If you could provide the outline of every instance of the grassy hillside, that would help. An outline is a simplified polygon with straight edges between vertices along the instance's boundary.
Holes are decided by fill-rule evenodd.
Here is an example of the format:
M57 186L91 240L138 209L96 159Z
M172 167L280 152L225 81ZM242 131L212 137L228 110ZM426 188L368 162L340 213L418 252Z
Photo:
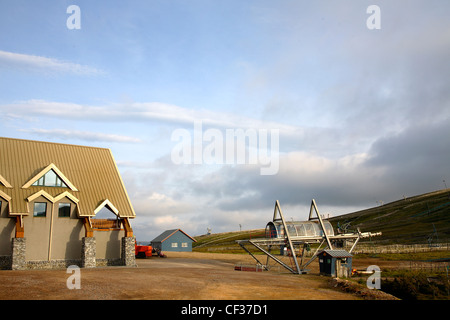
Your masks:
M360 241L370 241L382 244L398 244L427 243L430 239L433 243L450 241L450 189L447 189L407 198L364 210L335 217L329 219L337 233L337 226L343 226L348 225L348 231L355 231L358 226L362 232L368 231L373 232L381 231L384 235L371 239L365 239ZM193 250L199 252L212 252L245 253L234 240L264 237L264 229L251 230L221 233L208 235L196 236L197 242L193 244Z
M197 243L193 243L193 251L200 252L230 253L245 253L242 249L236 242L236 240L242 240L247 239L264 237L264 229L258 229L254 230L250 230L231 232L212 234L208 235L196 236Z
M450 237L450 189L447 189L411 197L403 199L368 209L331 218L330 221L336 229L338 225L343 226L349 224L349 230L355 230L358 226L361 231L382 232L383 236L372 239L374 241L384 243L427 243L432 240L432 243L449 241Z

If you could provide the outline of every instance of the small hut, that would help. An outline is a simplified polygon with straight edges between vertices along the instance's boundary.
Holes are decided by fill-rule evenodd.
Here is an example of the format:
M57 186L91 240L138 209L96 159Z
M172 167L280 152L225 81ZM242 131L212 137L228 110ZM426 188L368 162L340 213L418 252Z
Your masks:
M351 275L352 263L352 254L344 250L324 250L318 254L319 260L320 273L334 277L348 277Z

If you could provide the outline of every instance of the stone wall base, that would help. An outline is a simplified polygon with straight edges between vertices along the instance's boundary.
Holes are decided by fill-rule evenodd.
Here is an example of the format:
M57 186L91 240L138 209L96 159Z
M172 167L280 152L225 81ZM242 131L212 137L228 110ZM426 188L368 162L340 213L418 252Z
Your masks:
M46 261L25 261L26 243L26 238L12 238L12 256L0 256L0 269L22 270L45 269L61 269L66 268L72 265L76 265L82 268L91 268L107 266L119 266L136 267L135 250L135 237L123 237L121 243L121 257L112 259L96 259L96 241L94 237L84 237L82 240L82 246L81 259L75 259L65 260L65 259Z
M30 270L53 269L65 269L72 265L80 267L82 266L82 259L73 259L71 260L62 260L40 261L27 261L21 270ZM121 258L117 258L115 259L96 259L96 267L117 266L122 266L123 262ZM11 256L0 256L0 270L11 270Z
M11 269L14 270L22 270L26 268L25 254L26 250L26 238L12 238L12 246L11 265Z
M96 242L95 237L83 237L82 240L81 267L84 268L95 268L96 266Z
M135 250L135 237L123 237L122 240L122 247L121 251L122 265L129 267L136 267Z

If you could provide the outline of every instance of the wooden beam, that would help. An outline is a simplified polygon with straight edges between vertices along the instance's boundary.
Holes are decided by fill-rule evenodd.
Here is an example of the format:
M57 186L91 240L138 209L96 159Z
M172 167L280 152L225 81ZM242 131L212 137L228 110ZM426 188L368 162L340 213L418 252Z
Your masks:
M129 221L128 218L123 218L123 224L125 232L125 237L133 237L133 231L132 229Z
M93 230L90 223L89 218L90 217L85 217L83 223L84 223L85 231L85 237L93 237Z
M16 216L15 237L16 238L24 238L24 229L23 218L20 214L19 216Z

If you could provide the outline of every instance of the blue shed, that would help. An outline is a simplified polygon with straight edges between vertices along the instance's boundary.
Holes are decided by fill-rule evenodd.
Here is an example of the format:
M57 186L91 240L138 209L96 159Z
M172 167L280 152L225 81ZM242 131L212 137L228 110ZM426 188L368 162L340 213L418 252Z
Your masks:
M154 239L151 242L152 247L163 252L169 251L184 252L192 252L192 242L196 242L196 240L190 236L180 229L170 229L172 230L167 230L162 233Z

